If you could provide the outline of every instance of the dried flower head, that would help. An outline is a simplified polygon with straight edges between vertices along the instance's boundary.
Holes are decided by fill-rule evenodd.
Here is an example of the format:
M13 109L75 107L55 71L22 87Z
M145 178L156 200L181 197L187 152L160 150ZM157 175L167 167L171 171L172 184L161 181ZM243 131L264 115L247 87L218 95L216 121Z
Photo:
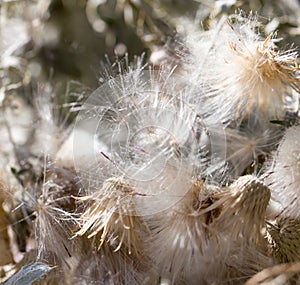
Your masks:
M90 196L78 198L86 204L84 213L81 216L79 220L80 229L76 232L76 236L80 236L87 235L88 239L93 238L94 242L98 245L98 251L104 243L110 245L115 251L119 251L122 247L130 255L140 256L142 253L142 239L141 237L143 229L145 232L145 227L139 217L135 216L138 214L133 212L134 206L134 202L133 197L140 194L131 186L120 178L109 178L104 183L101 189Z
M220 165L223 161L223 144L218 153L213 149L214 141L206 136L207 140L204 140L202 135L209 127L202 123L189 100L190 88L181 88L180 79L171 73L165 73L158 71L147 71L136 69L124 74L105 83L93 93L84 104L78 116L74 130L74 155L75 167L84 186L91 194L98 191L106 180L113 177L123 177L134 188L144 195L136 195L132 197L139 209L141 215L147 215L162 211L178 202L190 187L195 176L201 171L209 173L206 168L207 164L213 168L216 164Z
M211 226L215 230L227 235L236 240L239 238L243 238L247 242L257 242L261 236L261 231L264 225L266 211L270 198L270 191L266 185L265 185L255 177L251 175L246 175L239 178L226 189L215 195L216 202L202 212L205 212L219 208L220 214L214 221Z
M198 181L179 202L167 211L158 214L149 218L149 226L152 230L151 235L146 244L148 254L153 261L162 277L170 281L171 284L195 284L195 282L220 282L224 276L224 271L225 267L224 263L225 257L228 253L228 247L229 243L225 242L224 246L219 247L215 238L211 238L211 234L209 231L209 225L218 215L218 211L209 211L202 215L198 214L204 209L210 206L212 202L209 195L218 190L207 186L202 181Z
M290 262L295 262L300 261L300 222L298 219L288 218L280 218L273 222L268 222L267 231L267 236L273 255L277 262L281 263Z
M272 116L276 117L281 114L286 101L286 93L291 94L291 89L299 92L299 80L295 75L295 71L299 69L296 63L297 56L295 52L287 51L282 52L277 50L272 39L272 33L265 40L256 42L253 46L244 46L243 42L239 47L236 43L230 43L229 45L233 52L236 53L236 58L230 58L229 60L233 67L240 71L237 79L241 87L245 83L248 85L242 89L245 98L240 100L238 107L238 111L241 106L247 106L245 111L248 115L254 109L260 109L264 115ZM230 25L232 29L234 27Z
M300 90L299 86L300 82L297 74L298 68L296 61L297 59L297 52L293 50L282 51L277 48L272 33L263 40L256 32L258 24L255 19L245 18L240 15L236 15L226 22L222 19L217 26L212 28L207 32L202 32L188 40L192 53L193 62L197 62L200 66L195 66L195 75L208 87L206 95L208 106L213 112L215 112L225 120L243 119L252 113L256 113L263 118L282 118L288 108L297 100ZM201 56L201 61L194 59L199 57L199 53L205 55L203 60Z
M76 226L74 214L76 208L75 201L73 197L78 195L79 190L74 179L74 175L69 170L50 165L47 172L44 172L44 181L41 187L41 191L40 195L34 203L36 215L35 226L35 237L37 241L38 259L45 260L54 264L60 264L69 266L69 260L72 256L79 246L78 240L72 239L73 233Z

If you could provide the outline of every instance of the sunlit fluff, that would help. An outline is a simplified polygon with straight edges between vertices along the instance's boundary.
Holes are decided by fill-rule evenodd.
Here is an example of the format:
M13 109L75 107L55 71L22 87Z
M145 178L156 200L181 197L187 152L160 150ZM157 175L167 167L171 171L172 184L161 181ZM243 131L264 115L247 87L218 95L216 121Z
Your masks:
M140 194L132 197L140 215L147 215L164 210L177 202L190 189L194 177L205 162L214 163L206 157L207 152L200 143L200 138L204 128L198 121L198 117L189 101L190 90L186 88L179 88L176 77L169 73L165 74L158 71L145 71L136 69L109 81L94 92L84 104L79 114L74 131L74 153L75 167L83 185L91 195L103 187L104 180L115 177L125 179Z
M140 195L127 183L118 178L111 178L106 180L101 189L90 196L79 198L80 200L85 202L85 210L79 220L80 227L75 236L80 236L87 235L88 239L93 238L99 250L104 243L110 245L114 251L118 251L123 247L128 254L134 254L139 257L142 253L142 241L141 234L145 231L145 227L139 217L134 215L138 213L133 213L134 205L133 197L136 195Z
M44 172L45 180L41 187L41 193L34 205L36 209L35 232L35 238L37 239L38 259L51 261L54 264L61 264L70 267L69 262L70 258L79 247L80 245L76 239L72 239L73 231L76 227L75 220L74 221L75 202L72 195L78 195L78 189L74 180L74 176L67 170L50 165L48 169L49 170Z
M245 284L245 281L249 279L249 276L252 276L265 268L272 266L274 263L272 258L268 256L267 252L263 243L261 243L256 245L252 244L246 246L242 238L234 243L228 256L226 262L228 271L227 273L229 282L226 284Z
M264 121L258 121L254 119L242 124L239 129L225 128L227 145L227 160L232 169L229 173L235 177L241 175L246 171L258 171L260 165L268 156L269 152L275 148L278 145L283 132L281 127L275 125Z
M190 64L194 66L195 76L208 87L206 97L206 101L210 109L215 112L225 120L242 119L253 112L259 114L264 118L282 118L286 111L286 109L291 107L298 97L300 89L297 74L298 67L296 63L297 58L297 54L295 50L280 51L276 46L272 33L264 39L256 33L257 25L256 20L246 19L239 15L235 15L232 19L225 21L222 19L216 27L212 27L210 31L197 34L188 38L187 42L190 47L192 55ZM200 61L195 58L199 58L199 54L203 55Z
M121 251L115 252L113 250L108 244L103 245L99 251L93 250L88 247L84 248L80 254L80 260L77 267L73 272L72 279L66 277L67 284L77 285L88 284L127 284L138 285L155 284L154 280L151 281L149 276L151 271L146 271L134 257L127 254Z
M152 259L162 277L168 280L173 284L193 284L219 282L224 279L225 269L225 258L228 254L230 241L221 244L224 246L218 246L217 240L217 236L212 237L209 226L218 215L218 211L209 211L202 215L198 215L200 211L210 206L212 202L210 195L217 189L210 189L202 182L198 181L194 185L178 204L169 209L150 218L149 222L149 226L152 230L151 235L146 244L147 252Z
M287 130L277 151L274 157L274 161L267 174L266 181L270 188L272 193L271 206L271 210L276 217L278 215L289 216L296 218L300 218L300 201L299 197L300 193L300 143L299 139L300 135L300 126L294 126Z

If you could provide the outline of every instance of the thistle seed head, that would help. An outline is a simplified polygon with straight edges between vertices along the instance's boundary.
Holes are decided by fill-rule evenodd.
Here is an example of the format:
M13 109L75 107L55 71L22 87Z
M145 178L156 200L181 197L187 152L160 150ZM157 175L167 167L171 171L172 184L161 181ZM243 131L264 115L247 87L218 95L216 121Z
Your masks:
M138 218L133 211L134 207L133 197L138 194L131 186L120 178L110 178L105 181L101 190L95 193L91 196L87 196L79 198L84 204L86 208L79 220L79 229L75 235L80 236L86 235L88 239L93 238L93 242L97 244L99 251L104 244L110 245L115 251L119 251L122 247L129 255L134 254L139 257L142 253L142 240L141 235L145 227L139 216Z
M267 228L267 238L269 242L273 255L277 262L283 263L288 262L295 262L300 261L300 220L291 218L278 218L274 223L269 222Z
M223 234L227 235L234 239L242 238L247 242L257 242L261 236L261 231L264 225L266 208L267 208L270 198L270 191L266 185L265 185L255 177L251 175L247 175L239 178L227 188L219 193L216 194L215 198L217 201L208 208L210 210L219 208L220 214L211 225L214 230L216 229Z
M220 281L224 273L224 260L228 253L228 246L219 247L215 239L211 239L211 234L209 231L209 225L218 214L217 211L209 211L201 215L201 211L209 207L212 203L209 195L217 189L209 189L207 185L201 181L197 181L189 190L182 200L167 211L158 214L154 217L150 218L148 223L151 230L151 235L146 243L147 247L146 251L156 266L162 277L170 280L171 284L193 284L196 280L201 283L209 280Z
M76 217L75 210L76 208L74 196L78 195L79 190L74 180L74 175L68 170L51 165L47 172L44 173L45 176L40 195L34 205L36 209L35 232L35 238L37 239L38 259L44 259L55 264L61 264L69 266L69 260L80 245L78 239L72 239L73 232L76 227Z
M257 33L259 24L255 18L246 18L241 15L235 15L226 21L222 18L219 23L208 31L195 33L188 37L187 44L191 52L190 60L187 67L189 74L194 74L193 79L200 81L207 90L199 100L204 105L204 111L211 113L211 117L215 119L220 118L224 121L240 121L254 113L263 120L275 118L283 118L287 110L298 100L300 89L297 60L297 53L294 49L282 51L276 47L273 33L264 38ZM199 59L199 53L204 55Z

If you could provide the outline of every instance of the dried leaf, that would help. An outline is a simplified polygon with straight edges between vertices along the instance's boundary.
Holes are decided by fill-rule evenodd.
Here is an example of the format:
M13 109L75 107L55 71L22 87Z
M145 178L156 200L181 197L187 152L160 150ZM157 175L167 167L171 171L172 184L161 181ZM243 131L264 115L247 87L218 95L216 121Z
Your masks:
M23 267L15 274L3 283L0 284L5 285L31 285L33 282L38 280L44 275L53 269L53 267L51 267L46 264L40 262L36 262L25 266Z

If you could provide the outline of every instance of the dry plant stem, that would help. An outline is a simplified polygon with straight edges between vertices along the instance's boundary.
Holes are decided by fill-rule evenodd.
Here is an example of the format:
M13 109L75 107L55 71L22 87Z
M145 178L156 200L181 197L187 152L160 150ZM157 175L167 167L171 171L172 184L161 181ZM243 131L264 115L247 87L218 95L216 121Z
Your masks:
M13 262L12 254L10 250L9 242L9 238L7 230L8 222L7 220L5 211L3 209L2 204L4 201L3 192L4 194L4 190L1 179L0 177L0 253L1 251L0 258L0 265L3 265L8 264Z
M283 274L286 275L293 275L299 273L300 273L300 262L296 262L298 263L286 263L274 266L270 268L265 269L255 275L244 284L245 285L255 285L259 284L263 282L270 281L269 279Z

